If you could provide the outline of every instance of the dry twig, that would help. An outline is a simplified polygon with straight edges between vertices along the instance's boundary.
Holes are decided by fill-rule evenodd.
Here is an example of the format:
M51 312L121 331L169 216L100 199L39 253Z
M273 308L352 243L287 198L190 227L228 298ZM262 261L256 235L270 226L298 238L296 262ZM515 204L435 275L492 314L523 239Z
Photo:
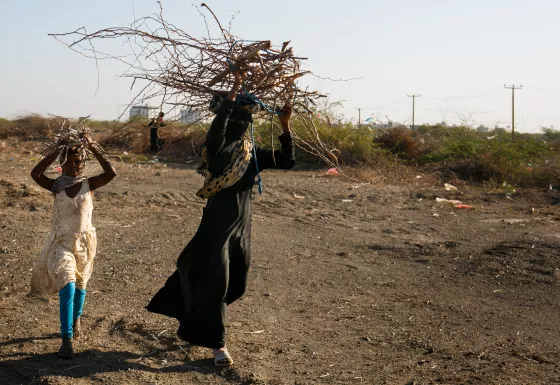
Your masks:
M276 48L270 41L247 41L235 36L223 28L218 18L206 4L200 5L211 13L220 30L220 37L212 37L207 24L208 37L195 37L165 20L160 2L160 12L147 17L137 18L128 26L105 28L89 34L84 27L68 33L50 35L71 49L98 62L109 59L125 63L128 69L120 76L132 79L133 87L137 83L141 84L141 88L129 105L159 100L160 108L171 110L176 107L187 107L202 113L201 120L211 116L207 109L209 100L214 94L229 90L234 82L230 70L235 66L248 73L244 91L260 103L264 114L277 114L276 106L292 105L295 113L294 136L295 142L299 147L320 157L332 166L337 164L337 153L322 142L314 123L312 113L317 100L325 95L299 87L296 81L311 71L301 70L301 61L306 59L295 55L289 41ZM106 40L120 40L127 43L122 45L107 44L113 48L118 47L116 52L105 51L93 47Z

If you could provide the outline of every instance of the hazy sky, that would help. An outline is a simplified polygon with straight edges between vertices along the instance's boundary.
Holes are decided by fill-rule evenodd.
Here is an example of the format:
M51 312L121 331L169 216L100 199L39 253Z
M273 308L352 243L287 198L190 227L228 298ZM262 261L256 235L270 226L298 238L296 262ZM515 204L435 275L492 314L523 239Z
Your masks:
M560 88L560 52L558 48L560 4L558 0L373 0L321 1L317 0L249 1L211 0L207 2L225 23L238 11L232 29L233 33L246 39L269 39L278 44L290 39L297 54L309 58L307 63L317 75L333 78L363 78L352 82L332 82L309 78L303 82L331 95L331 101L344 101L344 115L357 120L357 107L363 108L362 121L371 116L388 116L395 121L411 123L411 100L406 94L422 94L417 100L416 123L458 122L465 117L470 117L478 124L507 126L511 120L511 91L503 89L504 84L523 85L523 90L516 92L516 129L535 133L542 125L560 127ZM94 97L97 86L97 71L94 62L71 51L46 34L68 32L87 25L88 31L130 23L134 16L145 16L158 11L157 2L152 0L49 0L2 0L0 35L2 51L0 62L0 117L12 118L28 112L47 113L76 117L90 114L97 119L115 119L131 99L130 81L119 79L120 66L107 61L101 63L100 89ZM163 0L165 18L195 36L203 36L206 31L201 17L190 1Z

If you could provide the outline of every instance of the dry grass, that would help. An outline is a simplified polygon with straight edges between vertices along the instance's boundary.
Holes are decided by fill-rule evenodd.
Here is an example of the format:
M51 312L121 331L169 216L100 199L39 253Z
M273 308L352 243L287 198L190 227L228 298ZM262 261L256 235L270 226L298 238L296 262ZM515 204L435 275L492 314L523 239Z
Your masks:
M331 126L324 122L317 127L328 147L340 149L339 161L346 175L354 179L368 181L396 182L413 179L418 175L435 175L446 181L500 184L506 182L514 186L542 187L558 183L560 176L560 132L548 129L543 135L519 134L513 142L507 133L497 133L494 139L486 139L490 134L481 134L471 129L436 126L424 127L415 133L404 127L396 127L381 131L373 131L364 127L359 129L349 125ZM109 151L120 154L126 152L149 157L149 129L146 125L147 121L136 121L125 123L89 121L94 138ZM170 161L195 160L200 147L203 143L207 125L186 126L171 122L160 129L160 134L166 143L157 155ZM52 119L31 115L12 120L0 119L0 136L5 146L18 146L20 142L35 141L53 134L55 126ZM326 167L322 160L298 149L297 154L299 167L314 169ZM256 139L259 146L270 148L270 124L264 123L257 127ZM273 133L274 138L279 134L277 127ZM273 143L278 147L278 140Z

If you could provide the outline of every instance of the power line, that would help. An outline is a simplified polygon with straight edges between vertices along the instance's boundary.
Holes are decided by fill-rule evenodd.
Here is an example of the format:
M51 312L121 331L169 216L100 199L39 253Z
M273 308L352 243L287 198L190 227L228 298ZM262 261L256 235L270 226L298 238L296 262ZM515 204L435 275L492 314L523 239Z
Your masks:
M450 97L440 98L424 97L426 100L441 101L464 100L467 99L472 99L482 97L496 93L501 91L502 90L501 86L500 88L496 88L486 92L468 95L462 96Z
M504 84L504 88L513 90L512 91L512 123L511 127L512 135L512 140L514 139L515 125L515 90L518 89L522 89L522 85L521 84L518 88L514 85L508 86Z
M528 91L537 92L548 94L560 94L560 90L551 89L547 89L534 87L524 87L523 89Z
M421 95L417 95L413 94L411 95L407 95L408 97L412 97L412 102L413 100L412 107L412 130L416 129L415 128L415 100L417 97L421 97Z
M400 98L388 103L383 104L371 107L361 108L364 110L376 110L387 107L392 106L396 104L400 104L405 102L404 97L400 97Z
M516 126L515 117L515 90L519 90L522 89L531 92L553 95L557 95L560 94L560 89L546 88L541 88L532 86L508 85L504 85L504 87L492 88L472 94L468 94L461 96L441 97L443 98L431 97L422 95L423 100L436 102L439 101L445 102L450 101L458 101L470 99L475 99L495 94L502 92L504 88L512 90L512 94L511 119L510 123L512 128L512 138L515 138L515 130L524 129L522 126ZM362 111L375 110L379 110L391 106L404 103L404 96L388 103L375 106L355 108L359 111L358 123L361 127L361 117ZM412 115L408 119L412 118L412 128L416 128L415 121L415 98L420 97L421 95L412 94L406 96L413 98ZM438 109L420 108L420 111L432 111L436 112L447 113L442 103L443 110ZM491 111L477 111L476 114L489 113ZM523 106L517 106L518 112L517 110L518 116L521 112L520 108Z

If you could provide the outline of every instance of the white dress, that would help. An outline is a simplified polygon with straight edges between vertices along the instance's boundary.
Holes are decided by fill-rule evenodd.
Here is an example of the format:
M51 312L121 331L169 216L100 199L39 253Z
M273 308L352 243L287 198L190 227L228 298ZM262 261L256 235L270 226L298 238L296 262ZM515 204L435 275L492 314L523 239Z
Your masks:
M76 282L76 288L85 289L92 272L94 259L96 252L96 232L92 224L92 218L93 204L88 182L86 178L82 183L79 193L73 198L68 197L64 189L55 195L51 227L50 233L43 247L39 259L33 269L31 283L31 294L55 294L70 282Z

